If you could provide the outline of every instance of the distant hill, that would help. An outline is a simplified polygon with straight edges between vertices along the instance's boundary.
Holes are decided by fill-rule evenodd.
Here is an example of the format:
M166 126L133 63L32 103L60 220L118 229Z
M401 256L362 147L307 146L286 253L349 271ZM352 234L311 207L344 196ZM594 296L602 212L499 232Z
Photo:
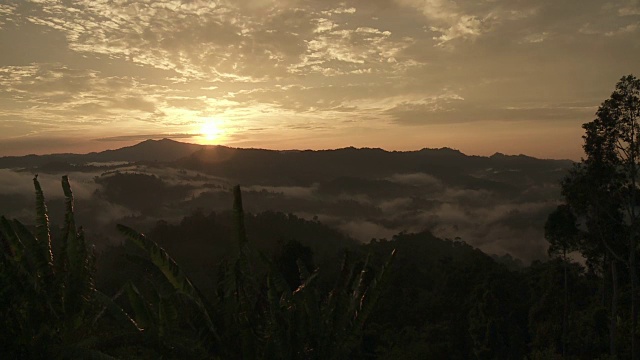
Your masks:
M205 147L204 145L200 145L180 142L168 139L160 140L147 140L132 146L123 148L96 153L94 161L157 161L161 162L174 161L189 155Z
M382 178L398 174L426 173L434 176L452 185L459 185L472 188L487 188L504 186L504 178L531 183L559 179L572 164L571 160L552 160L538 159L522 155L512 156L497 154L490 157L468 156L458 151L447 148L437 149L424 149L417 151L386 151L381 149L363 148L347 148L332 150L281 151L253 149L238 149L217 146L203 148L186 157L175 162L178 167L231 178L240 183L287 186L288 185L308 185L341 177Z
M539 159L523 155L511 156L498 153L491 156L470 156L450 148L392 151L375 148L346 148L330 150L266 150L197 145L165 139L145 141L130 147L88 154L62 154L0 158L0 167L19 170L6 172L4 191L0 196L0 204L15 216L28 213L33 202L27 197L31 174L37 173L57 184L60 174L70 174L80 195L84 193L86 214L94 214L83 218L105 233L113 222L134 221L145 226L158 219L177 219L197 209L224 211L231 205L230 185L242 184L246 211L256 213L275 211L295 214L305 219L317 219L360 241L388 237L403 231L415 232L427 230L442 238L460 237L472 245L501 256L507 253L524 261L545 258L547 245L543 233L545 219L561 198L559 183L574 162L567 160Z
M66 154L34 155L0 157L0 168L25 168L38 167L67 164L78 165L84 165L88 163L99 162L114 162L118 161L137 162L141 161L158 162L170 162L187 156L203 148L203 145L192 144L179 142L168 139L160 140L147 140L132 146L125 147L118 149L99 152L94 152L86 154Z
M573 163L569 160L557 160L539 159L523 155L511 156L497 153L489 157L464 155L461 151L448 148L432 149L425 148L417 151L387 151L377 148L346 148L330 150L272 150L233 148L222 146L209 146L184 143L168 139L156 140L147 140L135 145L114 150L84 154L61 154L0 157L0 168L27 168L34 171L57 171L81 170L86 164L116 162L155 162L179 168L197 171L226 178L238 183L260 185L287 186L307 186L314 183L330 181L340 178L365 178L378 179L400 174L424 173L432 175L450 185L461 186L472 189L501 189L509 184L524 185L558 180ZM363 185L356 182L353 186Z

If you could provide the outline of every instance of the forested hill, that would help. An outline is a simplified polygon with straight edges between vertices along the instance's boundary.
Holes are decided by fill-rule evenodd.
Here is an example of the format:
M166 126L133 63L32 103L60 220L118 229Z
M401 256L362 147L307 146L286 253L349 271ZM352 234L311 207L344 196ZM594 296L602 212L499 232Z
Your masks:
M84 154L61 154L0 157L0 168L26 168L36 171L40 170L49 171L90 170L95 168L94 163L121 162L147 162L164 163L173 167L195 170L230 179L240 183L264 185L295 185L302 186L339 177L363 177L376 178L406 173L429 173L453 185L458 184L479 187L487 186L492 182L524 182L528 184L557 180L572 163L568 160L539 159L523 155L511 156L497 153L489 157L466 155L459 151L448 148L432 149L426 148L415 151L387 151L376 148L346 148L331 150L273 150L233 148L222 146L203 146L165 139L161 140L147 140L136 145L115 150ZM473 185L479 179L485 179L482 183Z
M0 157L0 168L24 167L37 166L53 162L67 162L79 165L94 162L125 161L135 162L140 161L174 162L195 167L203 167L231 162L244 164L239 168L258 165L266 160L275 163L285 162L291 165L318 166L333 172L365 171L357 174L378 173L383 167L391 171L418 171L425 170L425 166L444 168L476 170L489 167L500 168L509 168L515 170L542 170L568 166L572 162L568 160L559 160L539 159L523 155L514 156L497 153L489 157L477 156L468 156L457 150L446 148L433 149L425 148L415 151L388 151L377 148L357 148L351 147L332 150L272 150L248 148L234 148L223 146L210 146L185 143L167 139L160 140L147 140L135 145L112 150L82 154L74 154L64 153L60 154L13 156Z
M401 173L429 173L446 181L465 182L460 176L476 176L498 181L510 178L526 178L531 181L546 180L556 177L573 163L567 160L543 160L522 155L512 156L497 154L490 157L468 156L458 151L447 148L435 149L424 149L417 151L387 151L375 148L347 148L332 150L310 151L278 151L254 149L237 149L222 147L208 147L199 150L191 155L176 162L180 167L201 171L220 176L233 177L240 182L261 181L266 185L304 185L341 176L364 177L383 177Z
M247 233L252 249L272 260L292 289L300 285L298 259L309 269L317 269L320 289L331 289L338 277L345 249L362 262L368 253L372 255L371 269L379 269L387 256L395 249L396 255L383 286L381 296L367 323L363 338L351 356L358 359L524 359L550 359L559 347L562 289L562 262L554 261L510 268L461 240L440 239L427 232L398 234L389 239L376 239L367 244L358 244L316 221L307 221L292 215L270 212L246 216ZM231 212L207 214L194 213L175 225L160 221L148 234L173 256L206 297L215 297L220 281L216 268L238 250L233 240ZM573 263L569 269L572 326L581 330L570 333L568 353L580 359L593 358L607 351L608 339L603 316L601 284L593 274L585 274L582 268ZM98 264L98 287L109 293L116 292L125 280L143 284L149 276L145 267L127 260L125 246L110 247L100 254ZM254 256L254 272L259 280L264 278L264 263Z
M14 168L37 167L53 163L62 164L66 163L77 165L84 165L95 162L104 162L125 161L129 162L146 161L173 161L186 156L202 148L202 145L191 144L179 142L167 139L160 140L147 140L135 145L112 150L82 154L76 154L64 153L60 154L38 155L12 156L0 157L0 168Z
M368 148L351 148L315 151L245 149L187 144L166 139L147 141L121 149L81 155L67 154L0 158L5 190L0 195L0 210L15 216L26 214L32 203L20 185L29 181L32 174L39 174L46 190L55 193L59 176L65 174L78 181L79 201L87 200L80 216L88 226L103 234L112 234L114 222L133 216L143 221L154 221L158 218L176 219L196 209L219 210L228 208L230 186L240 183L245 191L248 211L283 211L308 219L315 218L361 241L391 236L401 231L417 232L428 230L440 237L458 237L490 254L502 255L508 253L526 262L546 257L546 245L542 232L545 219L560 199L559 183L572 165L572 161L538 159L522 155L469 156L449 148L399 152Z

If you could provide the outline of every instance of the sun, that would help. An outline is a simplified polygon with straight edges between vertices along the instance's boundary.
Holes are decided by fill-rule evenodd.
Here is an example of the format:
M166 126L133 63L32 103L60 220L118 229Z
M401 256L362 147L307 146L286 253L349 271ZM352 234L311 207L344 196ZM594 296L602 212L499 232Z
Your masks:
M224 132L220 125L220 120L213 118L206 118L202 123L200 129L200 133L202 138L207 142L213 142L219 140L224 133Z

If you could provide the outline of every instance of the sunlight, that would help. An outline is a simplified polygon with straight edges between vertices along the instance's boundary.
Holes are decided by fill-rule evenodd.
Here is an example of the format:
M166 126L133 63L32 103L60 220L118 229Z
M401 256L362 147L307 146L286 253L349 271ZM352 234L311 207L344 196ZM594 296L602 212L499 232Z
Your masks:
M201 138L207 143L211 143L219 141L223 134L224 136L224 131L221 127L221 120L214 118L207 118L203 120L200 129Z

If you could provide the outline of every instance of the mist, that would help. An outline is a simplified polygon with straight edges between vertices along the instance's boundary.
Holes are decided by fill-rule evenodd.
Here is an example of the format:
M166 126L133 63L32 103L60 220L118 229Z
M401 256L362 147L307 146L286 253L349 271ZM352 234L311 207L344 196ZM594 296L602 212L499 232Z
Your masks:
M69 172L69 166L47 163L25 168L0 169L0 194L5 215L27 221L33 218L32 178L37 173L51 209L53 223L61 221L62 199L60 176L67 173L72 183L79 217L90 231L108 235L100 238L100 242L117 243L113 229L116 223L129 221L149 229L159 220L174 222L195 211L228 211L231 205L230 190L233 184L240 183L243 189L246 210L253 213L268 211L288 213L310 220L316 219L363 243L376 239L389 239L396 234L428 231L441 238L457 239L491 254L502 255L508 254L525 262L546 258L546 243L543 232L545 219L559 201L560 193L558 182L569 163L501 156L496 158L467 157L445 149L441 155L435 154L434 163L416 172L423 165L390 161L388 169L372 167L378 156L384 164L389 156L402 156L397 154L363 152L359 161L360 174L351 170L344 172L331 163L323 173L324 160L315 163L318 176L314 178L311 172L296 181L296 170L304 171L306 165L284 167L274 162L272 167L284 169L276 177L267 167L257 172L251 168L255 161L242 158L242 152L225 152L227 156L223 162L194 162L188 158L172 162L89 161ZM305 154L323 159L322 152ZM237 162L233 168L228 168L225 162ZM268 159L272 152L257 153ZM415 171L391 171L395 168ZM442 156L454 156L449 161Z

